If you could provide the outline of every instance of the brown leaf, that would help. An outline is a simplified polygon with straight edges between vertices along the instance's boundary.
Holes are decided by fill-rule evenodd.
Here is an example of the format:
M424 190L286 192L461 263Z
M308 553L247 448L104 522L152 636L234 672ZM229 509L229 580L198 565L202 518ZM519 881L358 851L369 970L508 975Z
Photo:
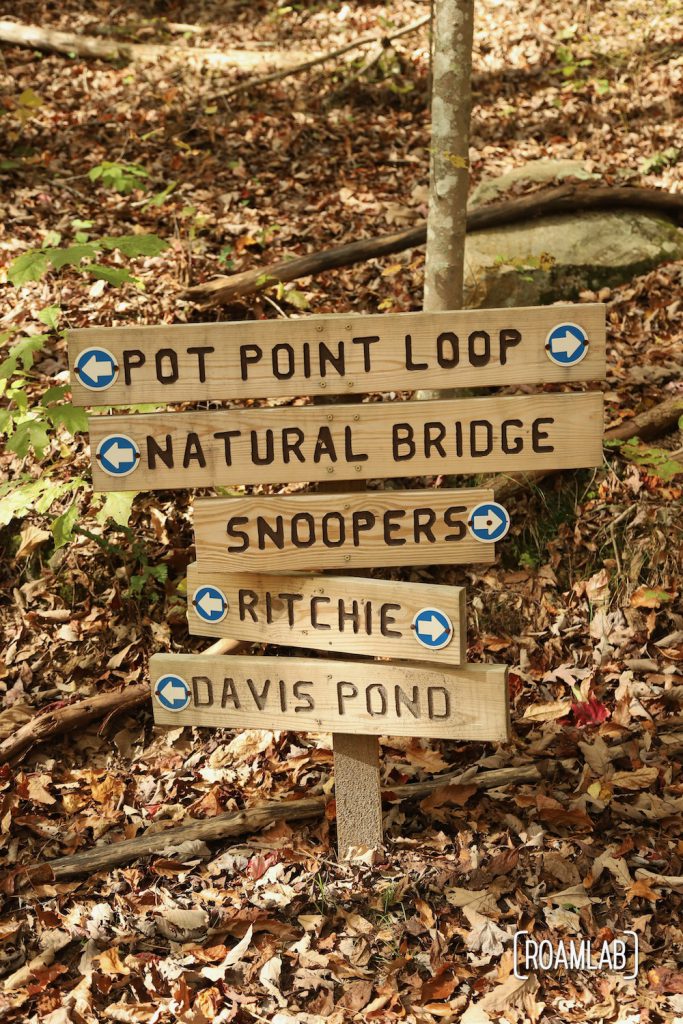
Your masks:
M517 865L519 858L519 850L515 848L503 851L492 860L488 868L488 872L491 877L510 873Z
M29 525L20 532L20 542L19 547L15 555L16 559L23 559L28 557L41 545L52 539L52 534L48 531Z
M344 986L344 993L336 1005L355 1013L366 1007L372 995L373 985L372 981L358 980L349 983Z
M627 904L633 899L637 897L647 899L654 903L659 899L658 894L653 890L648 882L644 879L637 879L626 891Z
M657 768L645 766L630 772L617 772L608 780L614 788L635 791L649 788L657 780L659 772Z
M672 968L665 967L650 969L647 973L649 985L654 992L660 994L683 994L683 972L676 971Z
M467 784L463 785L448 785L440 787L423 800L420 805L421 809L426 812L431 812L443 806L463 806L472 795L477 792L477 786L472 784Z
M420 999L422 1003L429 1002L435 1000L441 1001L449 998L458 984L458 980L449 966L441 969L435 976L425 981L422 985L420 995Z

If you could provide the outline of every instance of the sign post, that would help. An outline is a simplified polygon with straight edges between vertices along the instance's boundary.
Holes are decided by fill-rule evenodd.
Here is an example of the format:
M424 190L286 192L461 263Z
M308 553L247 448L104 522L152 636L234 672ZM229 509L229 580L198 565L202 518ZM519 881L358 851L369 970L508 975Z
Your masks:
M313 395L313 404L92 417L89 421L94 486L100 491L318 482L318 493L199 498L193 507L197 562L188 568L188 621L191 634L276 644L323 653L321 658L157 655L149 661L156 722L232 728L277 728L332 732L339 853L383 844L378 737L386 734L500 742L510 737L505 666L466 664L465 591L459 587L369 579L365 570L386 566L493 563L496 544L510 529L510 515L487 488L376 489L379 479L592 467L602 460L602 394L561 392L420 402L359 402L363 391L533 383L566 384L605 377L604 307L591 304L533 309L485 310L164 327L93 329L71 332L69 342L75 402L87 405L139 404Z

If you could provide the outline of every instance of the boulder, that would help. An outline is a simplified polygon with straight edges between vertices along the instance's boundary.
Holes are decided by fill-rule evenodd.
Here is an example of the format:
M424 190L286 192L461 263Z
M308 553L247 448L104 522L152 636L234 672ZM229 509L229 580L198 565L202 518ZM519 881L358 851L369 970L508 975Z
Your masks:
M613 210L549 217L496 229L473 233L466 240L465 307L482 307L536 305L575 299L581 291L618 286L664 262L683 258L683 232L666 218L647 212ZM572 180L593 180L602 178L581 160L535 160L496 178L485 179L474 189L468 202L471 208L518 193L520 184L550 185Z
M533 160L496 178L484 179L469 196L468 205L473 208L503 197L512 191L517 191L514 187L521 183L529 183L537 185L552 184L561 184L568 180L574 179L580 181L601 179L601 175L590 171L582 161L568 160Z
M616 287L668 261L683 259L683 231L667 219L647 212L613 210L556 216L474 233L466 238L465 307L504 307L547 304L562 300L571 301L582 291Z

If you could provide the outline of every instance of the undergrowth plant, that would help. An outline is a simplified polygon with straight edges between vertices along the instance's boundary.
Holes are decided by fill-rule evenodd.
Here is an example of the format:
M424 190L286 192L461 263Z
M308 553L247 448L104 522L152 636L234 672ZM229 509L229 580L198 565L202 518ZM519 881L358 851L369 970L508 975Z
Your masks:
M74 532L81 499L91 493L90 481L64 470L73 450L70 441L75 434L87 430L86 410L75 407L70 400L70 386L61 382L43 389L41 379L34 371L34 360L53 340L65 336L60 327L62 315L60 308L53 305L41 310L36 316L47 329L47 333L23 333L13 327L0 334L0 346L7 349L6 357L0 364L0 436L6 437L6 448L24 461L32 454L42 470L38 476L28 470L0 485L0 527L31 514L48 515L57 503L68 506L49 522L56 549L68 543ZM117 252L120 259L159 255L169 244L155 235L134 235L93 239L80 230L73 244L65 246L54 244L28 250L13 261L7 271L7 279L16 287L41 279L48 274L73 268L89 276L105 280L115 287L131 282L141 289L144 285L124 266L112 267L92 262L101 253ZM101 524L110 519L119 524L127 524L135 492L112 492L106 495L98 495L88 503L94 513L94 521ZM152 570L148 567L141 572L141 588Z

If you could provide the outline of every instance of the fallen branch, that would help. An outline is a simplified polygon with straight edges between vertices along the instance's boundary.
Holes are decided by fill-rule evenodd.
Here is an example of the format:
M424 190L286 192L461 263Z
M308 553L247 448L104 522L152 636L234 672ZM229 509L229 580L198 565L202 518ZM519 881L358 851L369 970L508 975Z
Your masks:
M197 840L210 841L248 834L262 830L279 821L295 822L317 817L322 814L328 801L327 797L320 796L288 801L272 801L236 812L231 812L141 836L134 839L98 846L80 853L29 866L21 870L21 875L33 881L41 879L58 880L107 869L141 857L159 853L188 841ZM487 771L475 776L474 769L438 776L424 782L393 787L383 792L387 800L395 801L422 797L446 784L458 783L464 780L482 789L489 789L510 783L522 783L541 779L555 766L571 767L571 761L559 761Z
M230 812L207 819L187 823L119 842L100 845L80 853L20 868L17 874L26 880L60 880L106 869L146 856L158 854L192 840L212 841L257 832L279 821L291 822L312 819L322 814L328 801L327 797L320 796L293 800L273 801L236 812ZM576 758L558 760L549 759L530 764L478 772L476 766L437 775L426 781L384 788L382 794L387 803L421 798L446 785L471 784L484 791L510 784L521 784L554 777L558 772L572 770ZM631 740L627 734L625 742L610 745L610 759L614 760L629 753ZM683 723L683 716L671 716L658 728L658 734L677 731ZM647 723L639 723L625 732L632 735L642 731Z
M119 42L101 37L86 36L2 19L0 23L0 41L13 45L74 56L124 62L137 61L156 61L162 58L174 58L189 64L219 68L229 67L247 70L268 66L283 69L295 67L304 55L301 51L256 51L229 49L220 50L153 44Z
M683 412L683 397L676 397L660 403L651 409L623 422L605 432L605 440L627 440L637 437L645 441L664 435L675 427ZM479 486L493 489L497 500L502 501L515 496L549 476L555 471L539 471L525 474L499 474L483 480Z
M414 22L388 35L368 35L328 53L319 55L288 69L273 72L267 75L255 78L239 83L223 92L214 95L213 99L220 98L226 99L240 92L249 91L262 85L304 72L329 61L334 60L355 49L368 45L375 44L382 49L388 47L394 40L407 34L411 33L430 21L432 15L427 15Z
M469 211L467 217L468 233L503 226L540 217L602 209L636 208L664 214L683 224L683 194L671 193L661 189L651 189L570 184L540 190L519 198L498 201ZM261 291L274 285L348 266L374 258L378 258L426 244L426 224L422 222L414 227L403 231L361 240L289 260L283 260L268 266L213 279L185 290L179 296L202 304L215 304L228 302L238 297Z
M137 708L150 700L150 686L148 682L128 686L121 690L113 690L60 707L40 713L0 743L0 763L13 762L37 744L87 725L94 721ZM202 653L209 654L223 654L232 653L245 646L244 642L232 640L219 640Z

